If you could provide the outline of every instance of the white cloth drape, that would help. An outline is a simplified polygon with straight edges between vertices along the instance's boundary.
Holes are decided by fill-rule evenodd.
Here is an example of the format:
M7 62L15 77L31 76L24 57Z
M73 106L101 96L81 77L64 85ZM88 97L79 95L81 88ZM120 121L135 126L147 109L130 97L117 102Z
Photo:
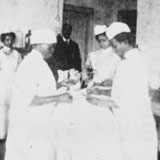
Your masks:
M87 102L84 97L75 93L76 97L72 104L59 104L56 108L53 115L53 119L54 125L56 129L57 141L57 160L67 160L71 159L78 160L104 160L108 159L113 160L123 160L123 156L119 139L119 136L117 128L117 124L115 118L111 112L108 108L95 106Z

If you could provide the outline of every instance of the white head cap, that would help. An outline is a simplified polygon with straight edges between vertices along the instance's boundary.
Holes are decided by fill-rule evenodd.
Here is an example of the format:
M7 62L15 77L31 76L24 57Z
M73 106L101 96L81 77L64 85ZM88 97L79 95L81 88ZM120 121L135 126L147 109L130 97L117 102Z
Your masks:
M107 26L105 25L96 25L94 28L94 34L95 36L106 32L107 30Z
M44 43L48 44L55 43L57 42L56 35L54 31L49 29L38 29L34 31L33 32L31 35L31 44L39 44Z
M112 39L113 38L119 34L125 32L130 33L128 32L132 32L131 31L128 25L122 22L115 22L111 23L111 24L108 28L106 32L106 34L108 38L108 39Z

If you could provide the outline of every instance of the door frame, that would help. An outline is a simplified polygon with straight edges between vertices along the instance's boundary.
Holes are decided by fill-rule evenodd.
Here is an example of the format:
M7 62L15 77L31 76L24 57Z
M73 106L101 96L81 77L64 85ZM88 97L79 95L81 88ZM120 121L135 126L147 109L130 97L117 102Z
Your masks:
M84 61L86 61L87 56L88 52L91 52L93 47L93 26L94 22L93 21L94 13L94 9L92 8L80 6L75 5L71 4L68 4L64 3L63 10L63 14L65 10L66 11L77 12L85 14L89 17L89 20L87 25L88 27L86 29L86 35L88 36L85 36L85 43L86 45L84 49ZM82 64L82 67L84 67L84 64Z

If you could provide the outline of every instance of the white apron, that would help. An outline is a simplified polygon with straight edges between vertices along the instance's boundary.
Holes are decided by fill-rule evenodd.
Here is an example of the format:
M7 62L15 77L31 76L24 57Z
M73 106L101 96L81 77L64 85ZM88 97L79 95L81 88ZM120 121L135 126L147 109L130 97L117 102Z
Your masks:
M119 128L121 137L121 141L122 147L124 151L124 154L127 160L157 160L157 136L155 123L152 112L151 107L150 99L148 95L148 89L147 76L144 63L142 59L141 55L137 49L133 49L126 53L125 57L126 59L122 61L120 66L117 71L114 81L112 91L112 96L119 108L114 110L115 115L119 124Z

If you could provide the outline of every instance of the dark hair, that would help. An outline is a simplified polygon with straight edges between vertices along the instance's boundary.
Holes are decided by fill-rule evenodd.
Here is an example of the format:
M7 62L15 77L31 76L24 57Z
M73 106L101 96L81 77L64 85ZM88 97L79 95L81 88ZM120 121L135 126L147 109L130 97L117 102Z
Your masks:
M102 33L97 35L95 35L95 38L97 41L99 36L103 36L107 37L105 32Z
M4 42L6 36L11 36L13 41L15 41L16 37L15 33L13 32L9 32L11 33L2 33L0 39L1 37L1 41Z
M115 38L118 42L122 43L120 42L127 42L130 46L135 47L136 45L136 39L134 34L132 33L122 32L124 33L121 33L114 37L114 40Z

